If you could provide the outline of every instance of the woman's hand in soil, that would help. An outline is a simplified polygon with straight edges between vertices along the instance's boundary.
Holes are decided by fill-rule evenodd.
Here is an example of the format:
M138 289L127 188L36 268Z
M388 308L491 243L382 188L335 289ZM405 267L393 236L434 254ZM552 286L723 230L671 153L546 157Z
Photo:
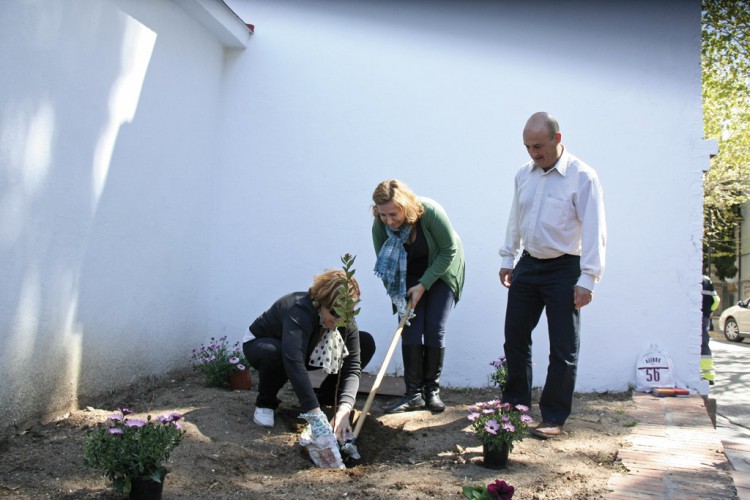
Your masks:
M334 432L338 441L342 443L348 440L352 433L352 429L349 417L350 413L350 409L345 406L340 406L331 422Z

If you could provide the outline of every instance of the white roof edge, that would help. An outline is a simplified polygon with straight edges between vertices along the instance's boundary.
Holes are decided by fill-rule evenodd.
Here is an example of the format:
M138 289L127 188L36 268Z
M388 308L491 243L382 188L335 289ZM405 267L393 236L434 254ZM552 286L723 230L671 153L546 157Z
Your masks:
M250 37L253 32L251 27L244 23L234 11L222 0L171 0L182 8L202 25L211 33L216 36L225 47L243 49L247 47Z

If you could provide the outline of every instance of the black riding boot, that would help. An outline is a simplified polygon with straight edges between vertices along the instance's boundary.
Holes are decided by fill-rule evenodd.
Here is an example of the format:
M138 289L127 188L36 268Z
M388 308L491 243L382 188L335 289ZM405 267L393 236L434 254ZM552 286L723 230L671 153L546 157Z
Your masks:
M404 380L406 388L405 395L398 401L394 404L385 408L385 413L398 413L415 410L424 409L425 403L422 394L423 364L423 345L402 345L402 355L404 366Z
M445 348L424 346L424 391L427 408L434 412L441 412L445 410L445 405L441 400L439 394L439 382L443 365Z

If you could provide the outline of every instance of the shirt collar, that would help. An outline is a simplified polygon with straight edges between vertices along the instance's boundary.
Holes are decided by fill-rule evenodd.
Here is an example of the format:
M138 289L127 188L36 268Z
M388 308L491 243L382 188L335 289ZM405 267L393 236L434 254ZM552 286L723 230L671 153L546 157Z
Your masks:
M548 174L555 170L559 172L559 174L565 177L569 161L569 155L565 147L563 145L563 150L561 155L557 162L547 171L541 171L542 175ZM536 167L532 162L533 169L537 169L542 170L540 167Z

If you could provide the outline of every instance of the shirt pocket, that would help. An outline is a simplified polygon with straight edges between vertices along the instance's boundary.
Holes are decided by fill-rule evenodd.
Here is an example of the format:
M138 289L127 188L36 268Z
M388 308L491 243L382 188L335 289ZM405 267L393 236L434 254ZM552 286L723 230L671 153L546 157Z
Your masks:
M545 226L555 228L560 228L564 227L569 219L572 208L572 204L566 200L561 200L550 197L547 197L544 202L540 219L541 223Z

